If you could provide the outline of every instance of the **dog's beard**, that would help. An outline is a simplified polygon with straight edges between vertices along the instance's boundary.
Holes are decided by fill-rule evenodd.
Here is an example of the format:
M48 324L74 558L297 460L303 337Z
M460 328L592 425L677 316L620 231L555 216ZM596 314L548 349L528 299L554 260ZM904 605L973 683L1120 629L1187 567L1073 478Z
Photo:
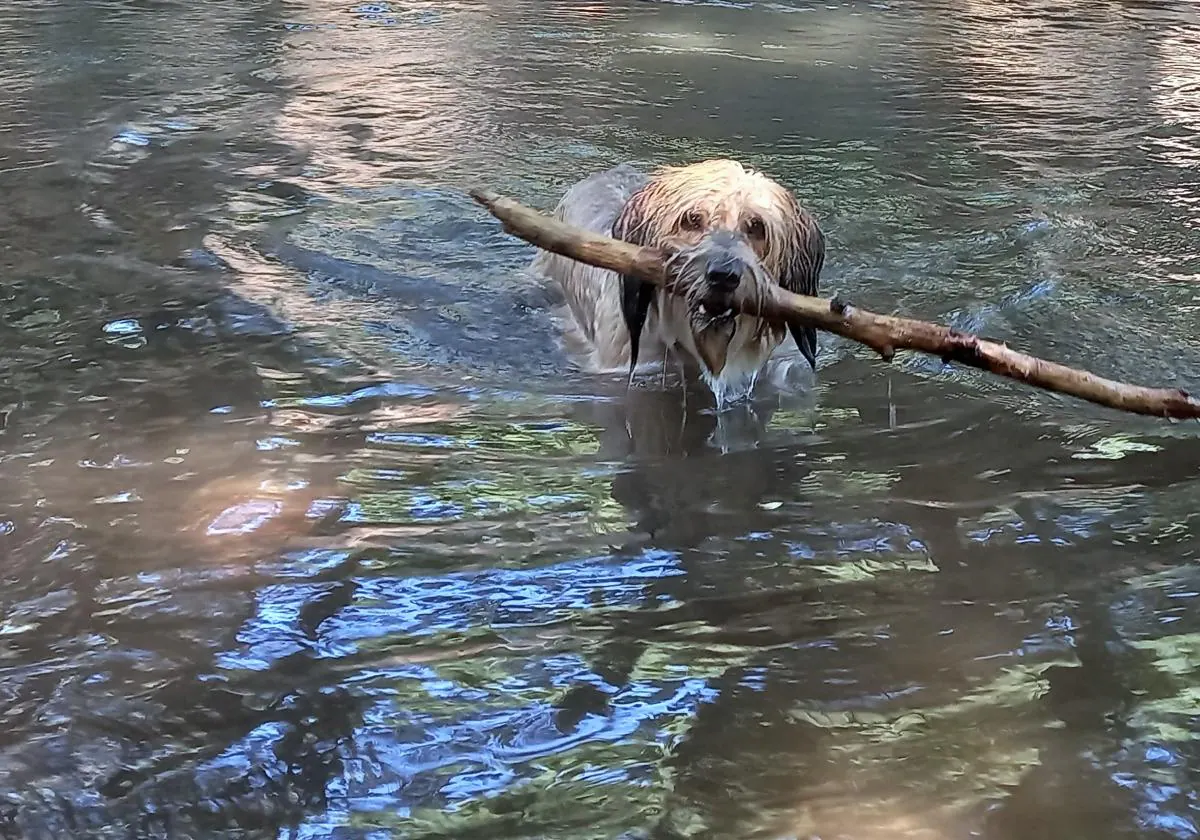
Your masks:
M726 364L728 351L736 329L736 314L732 308L725 304L703 303L691 308L690 317L697 351L712 377L719 377Z
M717 306L710 305L704 309L689 309L689 315L693 344L702 366L702 376L715 398L719 410L749 398L768 358L785 334L785 327L768 324L752 316L738 313L727 303Z

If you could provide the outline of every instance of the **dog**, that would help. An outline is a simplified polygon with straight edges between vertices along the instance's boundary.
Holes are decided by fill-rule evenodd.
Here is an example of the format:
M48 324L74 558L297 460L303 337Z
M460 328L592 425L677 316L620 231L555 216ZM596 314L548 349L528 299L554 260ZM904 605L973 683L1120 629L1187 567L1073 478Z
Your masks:
M769 358L790 333L810 369L816 369L817 337L813 327L773 323L731 309L738 295L753 297L773 283L798 294L817 295L825 254L825 237L816 220L785 187L760 172L728 159L711 159L685 165L662 167L647 175L627 163L592 175L570 187L556 206L554 216L565 223L642 246L667 246L675 251L671 267L680 296L643 281L539 249L530 268L557 283L564 299L564 342L586 369L603 374L626 369L631 381L642 360L674 357L698 372L720 407L748 398Z

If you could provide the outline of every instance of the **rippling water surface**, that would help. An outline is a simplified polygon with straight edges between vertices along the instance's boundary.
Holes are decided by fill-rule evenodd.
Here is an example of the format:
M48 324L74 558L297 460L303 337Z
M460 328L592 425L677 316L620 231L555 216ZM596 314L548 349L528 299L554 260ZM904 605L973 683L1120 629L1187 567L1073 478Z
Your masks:
M884 365L850 343L823 334L817 385L801 396L765 393L752 410L715 417L700 396L572 373L558 352L543 293L524 272L531 254L465 196L482 183L548 209L572 180L625 159L644 165L726 154L768 169L818 214L830 240L823 286L874 308L949 322L1106 375L1200 390L1200 13L1187 2L584 2L580 0L356 3L339 0L32 0L0 6L0 233L0 837L473 838L993 838L1192 838L1200 834L1199 442L1195 426L1120 415L915 356Z

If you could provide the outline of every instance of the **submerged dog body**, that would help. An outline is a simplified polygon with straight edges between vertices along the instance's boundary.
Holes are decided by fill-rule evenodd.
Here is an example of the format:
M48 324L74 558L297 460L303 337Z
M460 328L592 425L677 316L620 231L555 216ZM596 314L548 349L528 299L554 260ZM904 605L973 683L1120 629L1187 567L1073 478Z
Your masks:
M734 161L720 159L661 169L647 176L626 164L590 176L571 187L556 207L555 216L568 224L640 245L671 247L676 253L671 266L682 296L641 281L540 250L532 268L559 284L567 306L566 343L594 371L629 370L674 353L695 365L720 405L749 396L768 358L786 337L787 328L730 309L736 296L753 297L772 283L799 294L816 295L825 252L824 236L816 221L782 185ZM810 327L790 328L802 356L815 368L816 332Z

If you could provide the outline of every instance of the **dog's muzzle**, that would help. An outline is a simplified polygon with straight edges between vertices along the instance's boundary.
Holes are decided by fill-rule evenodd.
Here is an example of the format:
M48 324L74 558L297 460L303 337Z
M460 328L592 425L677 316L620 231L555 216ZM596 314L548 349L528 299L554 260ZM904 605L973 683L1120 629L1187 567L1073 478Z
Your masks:
M712 316L732 315L728 310L742 279L748 268L744 260L737 252L743 245L731 231L716 231L711 234L710 239L712 248L705 268L706 292L701 307L708 314Z

